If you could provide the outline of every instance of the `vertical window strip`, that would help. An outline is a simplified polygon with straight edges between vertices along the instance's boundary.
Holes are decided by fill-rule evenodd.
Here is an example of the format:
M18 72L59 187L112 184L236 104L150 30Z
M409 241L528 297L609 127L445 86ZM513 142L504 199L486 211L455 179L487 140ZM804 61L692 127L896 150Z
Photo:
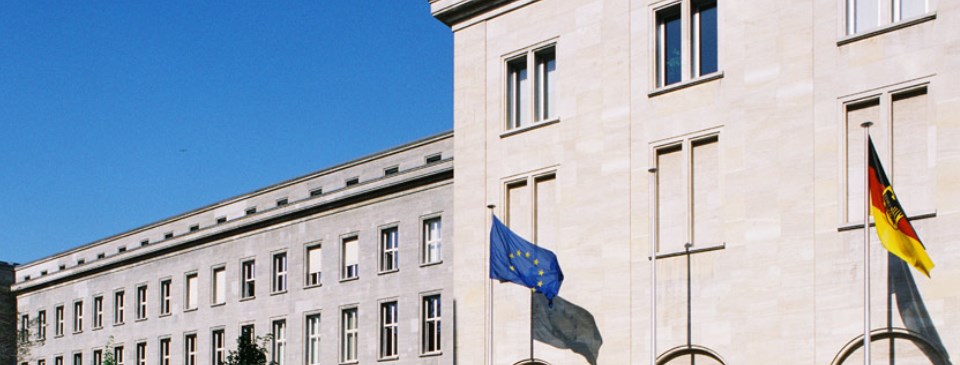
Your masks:
M306 321L307 333L306 351L307 357L306 361L307 365L318 365L320 362L320 315L318 314L308 316Z

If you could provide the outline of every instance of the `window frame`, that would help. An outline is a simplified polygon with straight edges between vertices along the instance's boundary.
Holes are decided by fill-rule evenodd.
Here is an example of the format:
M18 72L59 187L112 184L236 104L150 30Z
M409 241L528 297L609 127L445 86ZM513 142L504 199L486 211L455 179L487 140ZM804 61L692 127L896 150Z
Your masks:
M160 304L159 315L160 317L167 316L171 315L172 311L172 278L164 278L160 279L159 288L159 300Z
M135 311L135 321L142 321L148 319L148 286L144 283L140 283L135 288L135 297L136 302Z
M46 310L39 310L37 316L37 334L36 338L41 341L46 340L46 327L47 323L46 318Z
M359 358L359 310L356 304L351 306L345 306L340 308L340 327L339 360L340 364L357 363ZM354 327L348 328L349 320L348 313L352 313Z
M422 216L419 221L420 225L420 262L421 266L437 265L443 263L443 253L442 249L443 245L443 227L442 218L443 212L437 212ZM436 239L430 240L429 229L429 225L434 222L439 223ZM437 258L430 260L429 254L431 246L436 246Z
M183 305L184 307L183 312L196 311L199 307L199 291L199 276L198 271L195 270L184 273L184 288ZM191 286L191 279L195 280ZM191 307L191 301L193 302Z
M321 312L316 311L304 313L304 363L307 365L319 365L321 362L322 334L322 317ZM316 321L316 326L312 328L311 322L314 318ZM311 356L315 355L314 362L311 362Z
M840 0L839 8L844 11L844 20L841 24L841 35L847 39L859 39L882 33L929 20L935 19L937 0L924 0L924 9L921 13L905 17L902 13L902 7L904 0L872 0L877 5L876 25L870 28L857 30L857 0ZM841 43L844 43L842 38Z
M83 321L84 317L83 308L83 299L73 301L73 320L73 334L83 333Z
M225 305L227 301L227 273L226 264L219 264L211 267L210 306L215 307ZM222 274L222 282L218 282L218 273ZM222 295L217 293L222 289Z
M391 273L399 271L399 223L396 222L378 227L379 236L378 250L379 252L378 259L378 273L381 274ZM388 249L387 245L390 241L386 238L389 232L393 232L393 247Z
M97 295L93 297L92 315L93 319L92 328L94 330L103 329L103 295Z
M651 89L647 97L653 97L661 94L718 79L723 77L722 56L722 33L720 9L718 0L671 0L652 4L650 8L649 22L652 26L649 36L650 52L653 58L650 70ZM716 44L716 54L712 56L716 61L716 70L705 72L701 68L703 58L701 33L703 29L701 18L702 8L712 3L716 13L716 28L715 32ZM666 33L663 18L679 16L679 80L667 84Z
M341 282L359 279L360 247L360 242L358 232L340 236L340 280ZM347 264L347 254L346 250L348 242L355 242L357 254L356 263L349 266L355 266L352 270Z
M227 357L225 330L226 329L222 327L211 329L211 364L216 365L221 365L226 361Z
M378 333L379 337L378 348L378 360L393 360L399 358L399 340L399 309L397 297L379 301L379 328ZM392 307L392 311L389 317L386 312ZM392 322L387 321L392 318Z
M505 55L501 58L503 87L502 96L502 131L508 135L514 132L531 129L559 121L561 117L558 109L551 109L551 105L562 105L558 102L560 90L555 87L551 90L550 85L556 85L561 77L557 67L558 57L559 38L555 37L517 51ZM550 59L554 65L551 72L545 72L544 55L550 55Z
M170 337L161 337L158 342L159 365L171 365L171 341Z
M442 295L439 291L420 294L420 325L421 339L420 352L421 356L433 356L442 354L443 349L442 342ZM432 298L436 298L436 316L432 317L428 317L427 311L428 311ZM431 333L434 335L434 339L435 349L428 349L428 343ZM434 324L433 331L429 331L429 324Z
M286 318L279 318L271 321L271 359L274 365L286 365L287 345L288 340L286 335L287 329Z
M289 257L286 250L275 251L271 253L271 294L282 294L287 292L289 283ZM278 264L278 257L280 261Z
M253 257L249 257L240 260L240 290L241 294L240 301L254 299L256 296L256 259Z
M198 365L198 337L196 332L188 332L183 335L184 341L183 355L184 355L183 365Z
M314 241L304 245L304 287L309 288L322 286L322 277L323 267L322 263L323 253L323 246L322 241ZM311 259L311 251L319 249L319 258L320 262L317 264L320 266L319 271L314 272L310 271L313 267L313 263Z
M65 305L61 303L61 304L56 305L54 310L55 314L55 338L64 336L65 328L65 316L66 314L65 309Z
M114 291L114 312L113 310L114 318L114 326L124 325L125 321L125 289L118 289Z
M136 342L135 353L135 361L137 365L146 365L147 359L147 341L142 341L137 343Z

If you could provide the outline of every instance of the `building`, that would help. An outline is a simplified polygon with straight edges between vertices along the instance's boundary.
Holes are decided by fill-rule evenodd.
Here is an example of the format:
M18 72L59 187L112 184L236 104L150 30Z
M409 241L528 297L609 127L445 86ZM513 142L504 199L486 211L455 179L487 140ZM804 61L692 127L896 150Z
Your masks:
M812 0L788 1L692 0L430 0L432 15L451 27L454 37L454 127L457 164L454 180L455 246L453 289L457 310L457 364L693 364L842 364L863 364L864 305L863 292L863 121L873 121L872 135L904 206L937 266L929 278L889 258L873 233L870 246L872 363L943 364L960 357L960 250L960 147L954 142L960 135L960 3L934 0ZM531 315L530 290L516 285L492 284L486 278L486 233L491 221L488 206L513 229L557 254L566 277L560 292L568 327L550 321L550 311L539 306Z
M223 361L242 333L268 335L269 358L281 365L349 363L450 364L454 338L440 328L452 319L452 214L453 134L445 133L255 191L17 267L14 285L22 333L33 341L19 362L31 365L99 365L112 354L118 365L216 364Z

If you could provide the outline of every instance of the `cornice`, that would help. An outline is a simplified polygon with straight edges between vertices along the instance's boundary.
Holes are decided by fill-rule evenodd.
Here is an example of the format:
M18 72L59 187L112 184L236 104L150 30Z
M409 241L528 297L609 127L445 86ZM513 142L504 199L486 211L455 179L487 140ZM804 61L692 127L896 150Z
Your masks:
M475 17L517 0L462 0L441 8L433 10L432 15L439 20L448 26L452 27L458 23ZM442 3L444 1L432 1L431 5Z

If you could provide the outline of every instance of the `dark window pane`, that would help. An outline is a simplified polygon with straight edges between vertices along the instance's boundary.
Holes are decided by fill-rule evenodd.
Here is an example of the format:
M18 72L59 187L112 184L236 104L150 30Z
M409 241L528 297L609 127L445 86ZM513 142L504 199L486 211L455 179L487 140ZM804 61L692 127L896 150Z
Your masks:
M716 3L710 3L699 6L699 31L700 29L699 38L700 42L699 46L700 66L699 74L704 75L718 71L717 60L717 54L718 50L717 45L718 41L717 32L717 10Z
M681 22L679 14L664 17L663 22L664 26L665 50L664 58L665 66L665 84L672 84L681 81Z

